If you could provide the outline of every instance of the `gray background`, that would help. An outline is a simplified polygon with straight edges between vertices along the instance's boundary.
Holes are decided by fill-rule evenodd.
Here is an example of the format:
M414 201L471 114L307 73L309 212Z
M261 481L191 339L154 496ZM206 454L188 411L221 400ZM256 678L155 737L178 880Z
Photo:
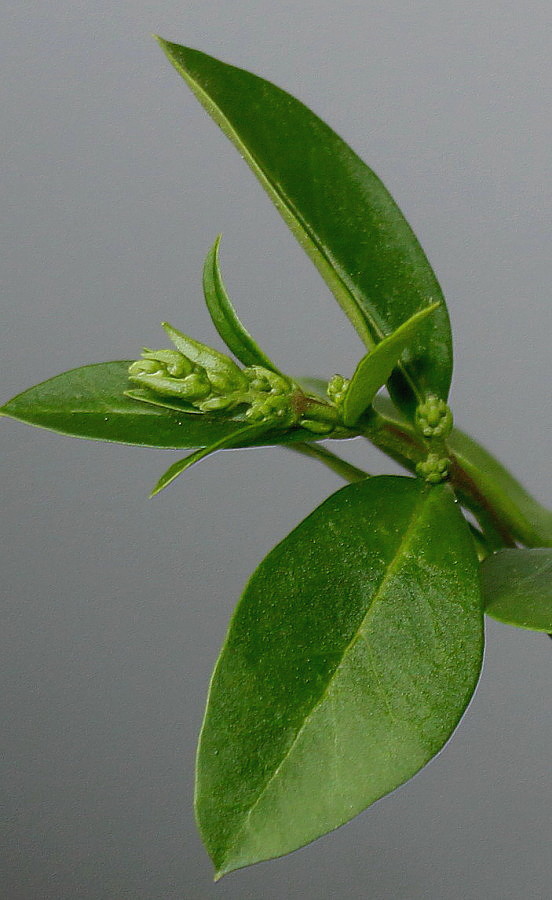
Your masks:
M4 292L0 338L2 399L50 376L86 362L135 357L142 345L164 345L158 322L165 318L197 338L216 344L199 289L203 256L220 230L224 275L244 320L282 367L292 372L349 373L362 350L346 321L240 158L202 111L148 35L154 31L258 72L298 95L339 131L384 179L422 240L447 294L455 335L456 367L452 401L460 424L486 443L550 505L550 146L550 7L548 2L351 2L176 1L8 2L2 28ZM234 603L250 571L275 542L341 483L316 464L276 449L229 453L207 461L153 502L145 497L172 454L72 440L3 420L0 429L2 467L3 711L5 816L0 891L9 900L104 900L346 898L381 900L550 897L550 775L552 647L545 637L489 624L486 669L477 695L450 746L416 779L335 833L283 860L262 864L212 885L210 863L195 832L192 811L193 756L208 679ZM375 472L395 470L375 451L354 441L346 447L347 457Z

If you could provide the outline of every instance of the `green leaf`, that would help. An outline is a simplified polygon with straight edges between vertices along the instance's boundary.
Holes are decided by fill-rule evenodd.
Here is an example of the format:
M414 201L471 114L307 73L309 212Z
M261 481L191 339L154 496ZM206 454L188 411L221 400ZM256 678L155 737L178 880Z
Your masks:
M158 39L167 56L210 115L237 148L316 267L369 349L417 312L437 302L442 305L433 317L427 319L391 387L400 405L412 414L416 398L432 392L446 400L452 373L452 350L449 320L439 284L413 232L383 184L343 140L303 104L268 81L195 50Z
M237 608L212 681L198 755L196 806L201 833L219 875L293 850L340 825L411 777L440 750L457 724L475 688L481 666L483 633L477 560L469 530L447 485L430 488L412 478L380 476L347 486L329 498L272 551L254 573Z
M219 235L205 260L203 275L203 285L205 300L213 322L220 336L227 346L245 366L261 366L276 372L280 372L277 368L261 349L240 321L228 295L221 274L218 254L220 242Z
M222 438L237 434L247 423L238 419L229 420L214 416L193 414L150 402L141 402L126 395L129 386L128 375L129 361L117 361L84 366L56 376L18 395L0 408L0 414L36 426L75 437L160 448L189 449L210 446ZM267 445L320 440L320 436L300 427L287 432L274 430L251 442L252 445Z
M163 474L150 494L150 499L159 493L177 478L181 474L197 462L219 450L235 448L247 444L253 437L258 437L269 429L264 426L255 425L242 428L234 434L225 436L211 446L199 449L183 459L176 462Z
M521 628L550 633L552 629L552 549L504 549L488 556L481 565L483 598L486 613L498 621Z
M388 337L383 340L359 362L346 393L343 408L345 425L353 425L370 405L379 389L387 382L403 354L417 337L427 316L434 312L440 305L435 304L416 313Z
M552 547L552 512L537 502L494 456L469 436L455 428L447 441L455 466L459 469L452 475L458 479L458 493L472 509L470 498L467 494L467 490L476 491L487 500L498 518L499 523L518 540L530 547ZM462 485L466 480L466 490Z

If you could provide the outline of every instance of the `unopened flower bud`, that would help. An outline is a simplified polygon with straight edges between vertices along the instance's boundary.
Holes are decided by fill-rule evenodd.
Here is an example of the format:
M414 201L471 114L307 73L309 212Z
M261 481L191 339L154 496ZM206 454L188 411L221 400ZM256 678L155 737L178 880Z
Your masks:
M443 481L448 477L449 467L449 460L446 458L441 458L436 454L430 453L425 460L418 463L416 467L416 473L427 482L433 484L437 484Z
M419 431L427 438L441 437L443 438L449 435L453 426L453 417L450 409L444 400L434 395L429 395L422 404L417 407L415 415L415 424Z
M269 394L270 395L261 395L262 399L254 400L246 413L246 418L253 422L266 422L273 420L280 427L286 427L293 423L295 417L291 406L289 394L285 396Z
M196 371L191 371L194 367L186 365L189 361L184 357L180 360L174 360L170 359L168 365L163 357L164 351L146 351L147 355L144 359L133 362L129 368L129 380L133 382L165 396L177 397L189 402L204 398L210 394L212 389L206 374L201 368L195 367ZM174 377L169 369L190 372L183 377ZM172 355L172 350L166 352Z
M350 380L341 375L337 374L329 380L327 387L327 394L330 400L337 406L341 405L343 402L350 383Z
M243 375L248 379L250 390L256 393L270 393L278 395L288 394L292 388L291 381L278 373L260 366L251 366L243 369Z
M303 428L315 434L328 434L334 430L334 424L327 422L319 421L312 419L302 419L299 424Z
M192 373L194 369L193 363L183 354L176 350L167 349L155 351L144 347L142 355L145 360L153 360L162 363L166 372L170 375L177 378L182 378Z

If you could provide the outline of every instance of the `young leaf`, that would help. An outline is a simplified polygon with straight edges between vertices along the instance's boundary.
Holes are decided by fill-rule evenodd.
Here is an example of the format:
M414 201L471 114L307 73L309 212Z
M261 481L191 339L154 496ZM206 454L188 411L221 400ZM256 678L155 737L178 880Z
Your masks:
M383 184L342 139L303 104L268 81L195 50L158 39L165 53L210 115L237 148L318 270L369 349L418 311L438 301L441 305L433 317L426 320L391 386L396 399L411 414L417 397L432 393L447 399L452 369L452 349L449 320L440 286L413 232Z
M245 421L223 419L207 415L190 414L150 402L139 401L128 396L128 369L131 361L117 361L84 366L56 376L18 395L0 408L0 414L33 425L71 436L96 440L160 448L189 449L209 446L222 438L233 435L245 427ZM296 428L287 432L272 430L250 443L261 445L283 444L319 440L321 436L302 428Z
M388 380L404 352L416 338L426 317L435 311L439 307L437 303L418 312L405 322L394 332L382 341L359 362L346 393L343 408L343 417L345 425L353 425L372 402L377 392Z
M504 549L488 556L481 565L483 598L485 613L501 622L522 628L550 633L552 629L552 550L539 548L533 549Z
M221 275L218 255L220 242L219 235L205 260L203 275L203 285L205 300L213 322L220 336L227 346L245 366L257 365L278 372L277 368L261 349L240 321L228 295Z
M212 454L218 450L235 448L246 444L252 439L259 436L267 431L266 426L248 426L239 430L235 434L227 435L210 446L197 450L185 458L172 464L159 480L150 495L150 499L158 494L182 473L200 460Z
M238 606L213 677L197 762L196 809L202 835L219 875L293 850L343 823L412 776L439 751L455 727L472 695L480 671L483 635L477 560L469 530L448 486L430 488L413 478L382 476L351 484L330 497L268 555L251 579Z

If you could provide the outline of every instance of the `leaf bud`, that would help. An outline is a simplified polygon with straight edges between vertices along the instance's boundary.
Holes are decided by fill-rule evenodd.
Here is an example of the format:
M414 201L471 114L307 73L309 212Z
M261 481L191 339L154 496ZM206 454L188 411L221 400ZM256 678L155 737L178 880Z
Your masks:
M450 409L444 400L434 395L428 395L424 401L417 407L415 415L415 424L418 430L427 438L443 438L449 435L453 426L453 417Z

